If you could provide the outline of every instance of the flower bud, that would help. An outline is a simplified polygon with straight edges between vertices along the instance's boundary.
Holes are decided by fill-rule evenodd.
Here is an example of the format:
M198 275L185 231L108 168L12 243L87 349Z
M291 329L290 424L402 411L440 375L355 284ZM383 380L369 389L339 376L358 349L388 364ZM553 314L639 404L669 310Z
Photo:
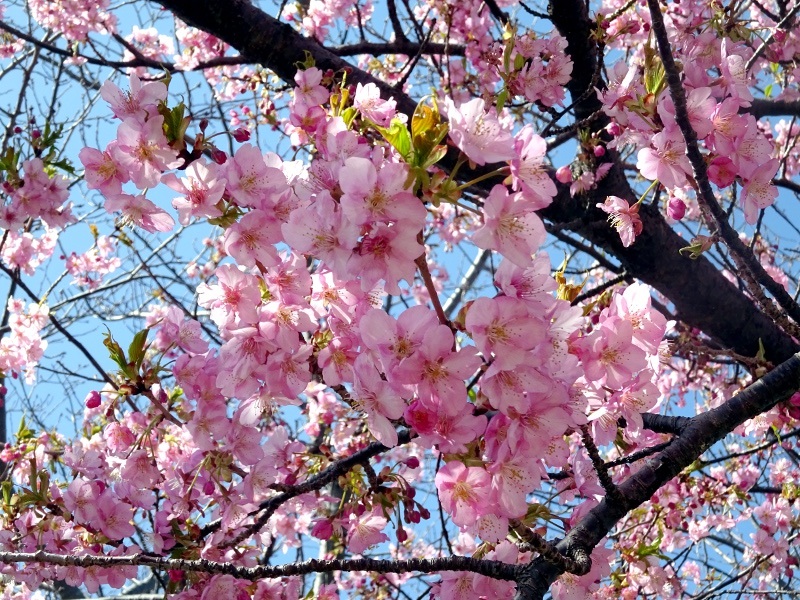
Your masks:
M214 162L220 165L225 164L227 160L227 154L223 151L216 148L211 148L211 157Z
M569 166L562 166L557 169L556 174L556 178L559 182L564 183L572 183L572 174Z
M239 127L232 132L234 139L238 142L242 143L247 141L250 139L251 135L250 131L244 127Z
M667 211L669 217L675 221L679 221L685 216L686 210L686 206L684 202L680 199L674 196L669 199Z
M99 391L93 390L86 396L85 400L85 404L86 408L91 409L98 408L101 404L101 397Z

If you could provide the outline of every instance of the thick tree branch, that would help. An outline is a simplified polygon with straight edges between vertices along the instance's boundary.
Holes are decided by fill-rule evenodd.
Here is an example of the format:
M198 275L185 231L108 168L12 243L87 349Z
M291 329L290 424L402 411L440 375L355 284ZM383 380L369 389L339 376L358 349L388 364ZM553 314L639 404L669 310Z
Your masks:
M769 116L800 116L800 100L762 99L754 99L746 111L758 118Z
M77 556L56 554L40 551L33 553L0 552L0 563L6 564L27 563L39 563L50 565L88 567L95 566L103 567L142 566L157 569L232 575L240 579L251 580L286 577L313 573L343 571L368 571L382 573L465 571L481 574L495 579L514 580L517 566L501 562L458 556L430 559L380 560L364 558L358 559L310 560L302 562L273 566L240 567L229 563L219 563L204 559L196 560L174 559L143 554L127 556Z

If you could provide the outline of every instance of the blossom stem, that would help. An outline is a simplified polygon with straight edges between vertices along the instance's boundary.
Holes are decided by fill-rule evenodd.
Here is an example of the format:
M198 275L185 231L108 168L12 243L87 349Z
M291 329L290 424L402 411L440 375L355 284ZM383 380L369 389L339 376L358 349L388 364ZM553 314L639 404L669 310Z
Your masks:
M469 187L487 179L503 174L504 167L501 167L493 171L482 175L461 185L457 189L460 191L469 188Z
M637 206L643 203L644 200L649 194L660 182L656 178L656 180L651 183L651 184L638 200L635 204L634 206Z

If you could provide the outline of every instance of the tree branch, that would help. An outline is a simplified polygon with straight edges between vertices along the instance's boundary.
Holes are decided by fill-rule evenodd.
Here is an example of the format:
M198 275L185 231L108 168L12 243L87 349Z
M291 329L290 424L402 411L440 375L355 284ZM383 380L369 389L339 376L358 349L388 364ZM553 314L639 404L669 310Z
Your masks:
M40 563L50 565L88 567L95 566L109 568L127 566L143 566L161 570L170 570L216 574L228 574L240 579L251 580L286 577L321 572L350 571L369 571L383 573L462 571L477 573L496 579L514 580L517 567L506 563L460 556L446 557L431 559L383 560L365 558L357 559L310 560L302 562L273 566L240 567L229 563L219 563L203 559L195 560L177 559L141 554L126 556L77 556L56 554L40 551L33 553L0 552L0 563L6 564L25 563Z

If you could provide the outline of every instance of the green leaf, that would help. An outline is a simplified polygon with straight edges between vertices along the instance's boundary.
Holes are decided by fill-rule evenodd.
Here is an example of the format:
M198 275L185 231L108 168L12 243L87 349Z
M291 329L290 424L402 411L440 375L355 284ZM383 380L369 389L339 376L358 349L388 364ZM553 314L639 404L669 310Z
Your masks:
M502 110L508 98L509 93L508 89L505 85L501 92L497 96L495 107L497 112L500 113Z
M140 331L135 334L133 339L129 346L128 354L130 362L136 364L137 372L143 361L145 356L147 336L149 332L149 328Z
M447 134L448 130L447 123L442 122L438 107L434 99L432 108L421 101L418 105L412 118L411 131L413 154L410 161L412 167L428 168L440 160L446 153L446 147L438 145Z
M75 175L76 172L70 161L65 158L60 160L56 161L51 160L47 161L50 166L55 167L71 175Z
M346 109L342 112L341 116L347 128L349 129L355 117L358 112L355 107L351 106Z
M185 147L185 134L191 118L185 116L186 105L182 102L171 109L163 101L158 104L158 113L164 117L163 132L173 148L181 148Z
M108 349L111 360L115 362L121 369L126 370L128 366L128 362L125 356L125 354L121 346L113 339L110 330L108 330L104 336L103 344Z
M8 147L5 152L0 159L0 170L6 170L14 172L18 171L17 170L17 164L18 156L15 152L13 148Z
M411 138L407 126L396 118L391 121L389 128L375 126L381 134L400 154L408 162L411 157Z
M27 427L26 419L23 414L20 422L16 436L17 442L21 442L27 440L32 439L35 433Z
M6 480L1 483L3 500L5 506L11 506L12 496L13 485L12 482Z

